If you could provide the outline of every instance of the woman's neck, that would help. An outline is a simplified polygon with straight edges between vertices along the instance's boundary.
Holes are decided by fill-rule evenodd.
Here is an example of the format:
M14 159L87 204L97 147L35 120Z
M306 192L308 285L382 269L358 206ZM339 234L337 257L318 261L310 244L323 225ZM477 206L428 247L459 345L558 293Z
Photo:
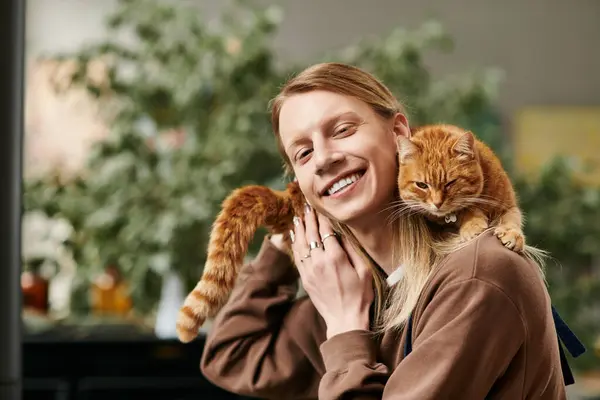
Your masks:
M393 225L386 218L382 221L371 219L364 224L354 224L350 229L364 249L375 262L389 275L396 268L393 264Z

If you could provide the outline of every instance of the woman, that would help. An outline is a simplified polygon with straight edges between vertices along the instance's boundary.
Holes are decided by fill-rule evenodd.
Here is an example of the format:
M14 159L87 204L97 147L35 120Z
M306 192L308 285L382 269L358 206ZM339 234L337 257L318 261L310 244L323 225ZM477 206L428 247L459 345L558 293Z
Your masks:
M212 327L201 362L202 372L215 384L236 393L272 399L312 398L327 399L465 399L502 398L566 399L558 342L549 298L539 267L503 247L496 237L486 232L467 246L443 258L434 256L432 232L420 216L402 216L389 223L397 193L396 136L410 136L410 128L401 106L387 88L363 70L331 62L312 66L289 81L272 103L272 122L279 147L289 171L293 172L307 200L306 214L295 218L292 248L297 269L292 267L282 236L266 237L257 258L243 268L234 293ZM401 279L388 285L385 279L400 266ZM309 297L296 298L298 276Z

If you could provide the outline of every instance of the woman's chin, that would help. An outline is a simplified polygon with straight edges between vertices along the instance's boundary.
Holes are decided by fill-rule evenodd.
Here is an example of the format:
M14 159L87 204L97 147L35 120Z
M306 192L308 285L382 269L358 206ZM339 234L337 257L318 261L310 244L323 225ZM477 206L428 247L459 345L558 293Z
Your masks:
M340 207L334 210L325 209L326 216L327 214L334 220L344 224L350 224L358 217L360 217L360 213L356 212L356 210L348 209L344 209L347 207Z
M373 218L373 214L369 210L373 207L369 207L369 202L363 201L359 198L356 198L351 201L342 203L332 207L327 207L326 203L324 209L328 215L330 215L335 220L341 223L349 225L357 224L364 219Z

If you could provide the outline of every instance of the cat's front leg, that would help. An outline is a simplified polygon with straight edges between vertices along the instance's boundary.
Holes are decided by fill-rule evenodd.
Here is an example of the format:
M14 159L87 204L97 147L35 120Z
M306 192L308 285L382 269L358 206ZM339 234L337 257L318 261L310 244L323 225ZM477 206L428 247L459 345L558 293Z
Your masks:
M525 242L524 235L522 228L522 213L518 207L512 207L499 218L497 226L495 229L494 233L500 240L504 246L516 252L520 252L523 250Z
M467 241L473 239L487 229L489 226L488 218L483 211L477 208L472 208L464 211L461 216L460 226L459 231L459 235L462 242Z

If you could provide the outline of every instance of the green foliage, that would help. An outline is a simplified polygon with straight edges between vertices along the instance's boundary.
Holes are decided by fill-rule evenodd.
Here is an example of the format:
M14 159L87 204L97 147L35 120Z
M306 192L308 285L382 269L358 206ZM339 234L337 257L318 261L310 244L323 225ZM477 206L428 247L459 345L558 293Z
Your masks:
M223 19L220 30L211 29L196 12L144 0L121 1L119 10L107 21L112 33L106 41L86 46L74 54L62 55L65 59L77 61L78 67L72 77L72 85L84 85L105 107L111 130L109 138L96 146L83 175L74 181L62 182L54 177L26 183L25 210L41 209L50 215L62 215L71 221L77 233L71 242L84 283L108 264L116 264L131 283L135 307L145 313L158 301L161 276L171 268L177 269L189 288L198 278L204 261L208 232L221 201L235 187L253 182L282 185L280 160L273 145L273 138L266 112L267 101L283 78L274 68L268 40L276 25L277 14L270 10L245 9L236 20ZM88 73L89 65L100 60L106 63L108 80L92 79ZM125 42L122 37L134 37Z
M525 230L529 243L550 251L552 257L547 266L547 279L553 303L567 322L588 348L588 352L573 363L580 369L598 367L600 350L594 345L600 337L600 249L597 242L600 237L600 189L583 185L576 179L575 170L569 167L567 160L558 158L541 171L535 179L515 178L515 184L526 219Z
M163 4L155 0L122 0L118 10L108 21L111 34L108 40L90 45L63 57L77 60L80 67L73 76L73 85L84 85L104 104L112 133L107 141L98 144L82 177L64 182L54 176L26 183L25 210L44 210L49 216L63 216L72 223L76 232L69 244L73 249L83 285L107 263L117 263L132 285L135 307L143 313L153 308L158 300L160 279L169 268L179 272L190 289L201 273L209 231L222 200L233 188L253 182L282 188L283 180L266 106L290 73L317 61L340 61L360 66L376 74L405 103L413 125L436 122L455 123L471 129L498 152L511 170L509 144L502 135L493 105L501 74L492 69L439 80L433 79L423 59L427 53L452 50L452 38L436 23L430 21L414 32L398 29L377 41L365 41L304 64L278 68L269 44L281 17L276 8L257 9L239 1L224 13L218 28L212 28L195 9ZM600 297L592 294L598 288L599 276L592 274L592 265L600 259L600 247L595 244L600 236L600 191L579 186L563 163L550 165L539 177L527 179L513 174L527 219L526 232L530 242L550 251L563 268L550 264L548 274L553 301L589 347L600 330L598 320L588 314L599 308ZM108 82L92 80L86 72L90 61L104 60L108 65ZM84 288L74 294L85 312ZM584 367L599 362L592 356L586 356Z

